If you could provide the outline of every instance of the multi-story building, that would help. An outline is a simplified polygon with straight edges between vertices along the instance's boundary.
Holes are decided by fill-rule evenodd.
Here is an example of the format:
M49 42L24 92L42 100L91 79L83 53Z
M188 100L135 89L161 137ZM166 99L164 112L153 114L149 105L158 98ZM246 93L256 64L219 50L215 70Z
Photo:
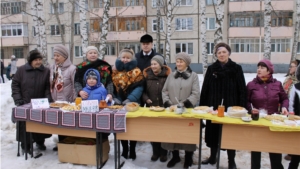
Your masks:
M165 55L166 29L167 25L166 18L166 0L111 0L111 6L109 12L109 31L107 37L107 47L106 55L104 59L113 65L119 51L125 47L130 47L136 52L141 51L139 40L141 36L147 33L153 36L154 40L154 48L161 54ZM264 1L260 0L230 0L225 2L224 10L223 41L229 44L232 49L231 59L241 64L246 72L255 72L257 62L263 58L264 42ZM175 62L174 56L177 52L186 52L191 56L192 62L191 67L198 72L202 72L202 61L200 41L200 4L199 0L173 0L173 15L171 26L170 62L173 67ZM1 15L2 21L1 30L2 34L1 39L1 58L8 59L13 54L24 60L18 64L25 64L25 57L29 50L36 48L34 27L31 16L21 12L23 8L30 9L29 2L25 0L27 4L19 0L15 0L19 2L13 2L1 3ZM272 13L271 44L272 49L271 60L275 65L277 72L286 72L291 56L295 18L296 18L296 5L294 0L273 0L272 5L273 9ZM79 8L77 3L75 7L74 25L71 24L71 3L67 0L59 0L59 4L57 4L57 9L63 30L59 30L53 4L44 4L44 13L46 24L48 60L52 64L53 50L53 45L62 43L61 34L64 36L66 46L70 45L71 37L74 37L74 54L71 58L74 64L81 62L84 58L82 54L79 15ZM88 25L89 45L100 46L100 40L102 24L103 8L103 0L89 0L86 6ZM208 62L212 63L212 56L214 45L214 35L216 24L216 16L214 6L216 0L206 0L206 9L207 25L206 38L208 58ZM157 7L159 1L161 5L161 31L160 35L161 41L159 47L156 47L157 13ZM70 35L71 25L75 28L74 35ZM300 43L298 43L298 50L297 58L300 58Z

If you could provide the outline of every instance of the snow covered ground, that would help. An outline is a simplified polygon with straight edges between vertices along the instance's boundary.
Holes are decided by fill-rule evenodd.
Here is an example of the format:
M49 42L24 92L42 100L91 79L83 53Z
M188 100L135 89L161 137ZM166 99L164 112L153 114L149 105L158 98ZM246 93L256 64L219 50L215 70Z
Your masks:
M43 152L43 156L37 159L31 158L25 160L23 156L17 158L17 142L15 141L16 131L15 124L11 122L11 110L14 105L13 100L11 97L11 81L0 84L1 103L1 169L34 169L32 168L40 169L67 169L65 168L74 169L95 169L95 166L76 165L72 164L59 162L57 152L52 151L52 149L56 144L57 140L57 134L46 140L47 150ZM128 160L127 159L122 169L166 169L167 162L163 163L158 160L157 162L151 162L152 149L149 142L138 142L136 149L137 155L136 161ZM237 167L241 169L246 169L250 168L250 153L247 151L237 151L236 159ZM112 133L109 138L110 146L109 160L103 168L104 169L114 169L114 147ZM262 153L262 159L261 163L262 169L270 169L269 157L268 153ZM224 169L228 167L226 150L221 152L220 168ZM208 147L205 146L205 142L203 140L202 153L202 160L207 158L210 152ZM176 164L175 169L179 169L183 168L184 156L183 150L180 155L182 159L180 163ZM194 155L194 164L190 169L196 169L198 162L198 149ZM245 74L246 82L251 81L257 74ZM274 77L283 82L285 78L283 74L275 74ZM216 168L216 165L202 165L201 169L212 169ZM281 160L286 169L289 162L283 159ZM203 80L203 76L199 74L199 80L201 84ZM126 159L120 159L123 161Z

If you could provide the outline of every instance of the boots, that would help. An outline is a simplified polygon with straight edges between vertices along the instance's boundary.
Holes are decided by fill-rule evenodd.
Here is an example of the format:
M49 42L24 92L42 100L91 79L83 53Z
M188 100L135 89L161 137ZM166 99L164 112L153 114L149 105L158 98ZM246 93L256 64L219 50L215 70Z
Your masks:
M136 153L135 149L137 141L134 141L130 140L130 149L129 158L132 158L130 159L135 160L136 158Z
M159 148L160 146L160 161L162 162L166 162L167 160L167 153L169 152L161 147L161 142Z
M236 169L235 156L235 150L227 150L228 160L228 169Z
M207 165L205 164L212 164L210 165L216 164L217 160L217 148L211 147L210 151L211 153L209 158L201 162L201 164Z
M185 151L185 156L184 169L188 169L191 165L192 167L193 161L193 153L195 152L191 151Z
M38 149L42 151L46 150L46 147L44 143L46 141L43 139L44 140L36 141L36 145Z
M176 163L180 162L179 151L180 150L174 150L173 152L172 150L172 155L173 155L172 159L168 162L167 167L170 168L174 167L176 164Z
M123 146L123 151L121 156L123 156L126 160L128 157L128 141L126 140L121 140L122 148Z
M151 161L157 161L159 157L160 153L160 143L154 142L153 143L152 141L151 146L152 144L153 154L151 158Z

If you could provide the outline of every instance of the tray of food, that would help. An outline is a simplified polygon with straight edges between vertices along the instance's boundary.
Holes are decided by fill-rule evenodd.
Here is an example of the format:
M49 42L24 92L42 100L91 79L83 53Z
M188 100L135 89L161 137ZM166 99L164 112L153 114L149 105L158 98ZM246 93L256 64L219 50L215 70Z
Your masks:
M110 106L107 106L108 110L109 109L119 110L123 108L123 106L121 105L114 105Z
M208 113L213 111L213 107L203 106L198 106L194 108L192 112L194 113L203 114Z
M161 112L159 111L163 111L166 109L164 107L156 106L150 106L149 110L154 111Z
M64 112L79 111L81 111L81 107L82 106L73 104L69 104L67 105L66 105L60 108L60 110L62 110Z
M137 111L139 108L139 104L135 102L128 102L127 104L126 102L125 108L127 111L132 112Z
M246 117L248 112L244 107L236 106L231 106L233 107L229 107L227 111L227 116L233 118L237 118Z
M66 102L53 102L52 104L51 102L49 106L52 108L61 108L70 104Z

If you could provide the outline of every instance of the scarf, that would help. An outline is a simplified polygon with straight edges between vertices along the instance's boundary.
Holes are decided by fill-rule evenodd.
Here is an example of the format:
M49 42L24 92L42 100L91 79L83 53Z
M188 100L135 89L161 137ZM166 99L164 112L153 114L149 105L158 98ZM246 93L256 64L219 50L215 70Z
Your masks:
M63 89L64 83L63 79L62 70L61 71L62 64L58 64L60 65L55 65L55 66L52 78L52 89L58 90L57 91L57 92L61 92Z
M267 80L268 82L269 78L270 80L271 74L268 74L268 75L260 77L257 77L264 82L265 84Z
M190 68L191 67L187 67L184 71L178 71L176 67L176 71L174 77L176 79L180 77L182 77L184 79L188 79L189 78L192 71Z

